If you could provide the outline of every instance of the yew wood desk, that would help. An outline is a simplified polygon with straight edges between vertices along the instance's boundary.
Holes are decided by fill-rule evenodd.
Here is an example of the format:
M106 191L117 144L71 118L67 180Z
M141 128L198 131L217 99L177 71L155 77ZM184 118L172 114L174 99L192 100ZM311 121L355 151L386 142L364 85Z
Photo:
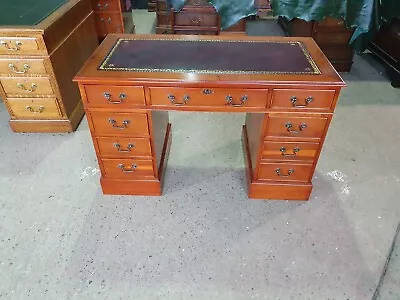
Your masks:
M104 194L160 195L171 141L171 125L168 118L168 110L222 112L247 112L246 119L243 129L242 141L245 158L249 198L307 200L312 190L312 178L340 91L345 84L319 48L311 38L260 37L137 35L108 35L74 79L79 85L101 172L101 183Z

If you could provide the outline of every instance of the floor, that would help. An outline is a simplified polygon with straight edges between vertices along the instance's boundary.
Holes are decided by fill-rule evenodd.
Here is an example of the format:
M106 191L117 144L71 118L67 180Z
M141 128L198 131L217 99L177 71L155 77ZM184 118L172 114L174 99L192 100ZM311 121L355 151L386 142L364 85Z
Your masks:
M15 134L8 128L8 113L0 100L0 299L287 299L400 299L400 240L395 241L400 215L400 161L399 156L400 134L400 89L392 88L380 64L367 54L355 57L352 72L342 75L348 86L343 91L314 178L314 188L310 202L267 201L250 201L246 195L240 135L244 114L194 113L171 113L173 128L173 141L163 197L103 196L99 184L99 171L85 117L76 132L69 134ZM250 35L282 34L273 20L253 21L247 30ZM154 15L138 10L133 14L137 33L151 32L154 28Z

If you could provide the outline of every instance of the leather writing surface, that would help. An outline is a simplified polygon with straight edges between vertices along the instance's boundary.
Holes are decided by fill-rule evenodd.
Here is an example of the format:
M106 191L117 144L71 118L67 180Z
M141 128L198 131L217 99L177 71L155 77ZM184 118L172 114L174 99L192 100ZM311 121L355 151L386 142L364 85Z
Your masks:
M250 40L243 41L237 40L170 40L159 38L161 39L119 39L98 68L100 70L148 72L185 72L219 74L321 74L304 45L300 42L289 42Z

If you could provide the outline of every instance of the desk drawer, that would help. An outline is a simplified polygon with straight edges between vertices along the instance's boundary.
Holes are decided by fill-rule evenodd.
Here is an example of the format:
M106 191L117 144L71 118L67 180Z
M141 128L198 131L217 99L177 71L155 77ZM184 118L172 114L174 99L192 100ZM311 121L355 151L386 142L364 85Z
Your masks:
M119 135L142 136L146 136L149 134L148 127L147 114L143 113L119 113L97 112L90 112L90 114L94 131L97 136L108 135Z
M281 181L287 181L308 182L311 175L312 164L306 164L284 163L262 163L260 166L258 179L262 180Z
M31 55L38 54L38 52L41 52L37 38L33 37L0 37L0 55L6 54L7 55L15 55L26 54Z
M54 91L52 87L50 82L50 78L46 77L35 77L37 78L29 77L14 78L10 77L9 78L3 77L0 81L7 96L11 98L11 95L22 95L26 96L43 95L53 95Z
M118 1L120 0L92 0L92 6L94 11L102 12L111 11L117 11L119 10L119 6Z
M110 157L151 157L151 151L150 140L147 138L132 138L110 137L98 137L96 139L99 150L101 156Z
M173 106L216 107L216 106L223 107L247 107L262 108L266 107L267 95L268 90L258 89L240 89L234 90L207 88L202 89L200 88L164 88L150 88L151 104L157 106Z
M262 153L262 159L267 160L281 160L304 161L313 161L316 156L318 152L319 147L319 143L295 142L297 143L289 142L264 141Z
M95 20L96 30L99 36L104 36L108 34L109 33L123 33L123 27L120 15L120 13L115 13L111 12L107 13L97 13L96 11L95 16Z
M267 129L266 136L273 137L280 137L301 138L320 139L324 132L328 119L329 118L323 117L317 117L313 118L309 117L296 117L288 115L289 116L270 116Z
M19 58L17 59L8 58L4 59L0 59L0 74L15 76L43 75L47 74L44 59L29 59Z
M16 118L39 119L58 119L63 116L61 112L56 98L8 98L7 101L13 114Z
M90 85L86 85L85 88L87 98L87 102L92 106L105 107L121 108L126 107L141 105L145 105L145 101L144 90L141 86L136 87L132 86L112 86Z
M208 12L204 13L187 11L180 11L182 12L175 13L174 25L177 26L198 26L213 27L217 27L218 25L218 16L215 12Z
M104 176L111 178L123 178L125 179L141 177L154 177L153 163L152 160L125 159L103 159L101 160L104 170Z
M275 89L273 92L273 96L271 106L271 108L282 108L286 109L289 108L299 110L311 109L320 110L330 110L334 99L335 91L333 90L302 90L280 89Z

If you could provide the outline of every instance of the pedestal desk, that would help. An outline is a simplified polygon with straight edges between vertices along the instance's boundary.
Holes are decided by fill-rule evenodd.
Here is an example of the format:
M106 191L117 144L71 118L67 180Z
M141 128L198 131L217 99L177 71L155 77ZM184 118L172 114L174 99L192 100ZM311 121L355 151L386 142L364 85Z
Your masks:
M108 35L74 79L79 85L101 172L101 186L105 194L161 195L171 136L171 127L167 111L247 112L242 138L246 166L245 170L249 198L307 200L312 190L312 178L341 89L346 85L311 38L267 37L193 36L161 35Z

